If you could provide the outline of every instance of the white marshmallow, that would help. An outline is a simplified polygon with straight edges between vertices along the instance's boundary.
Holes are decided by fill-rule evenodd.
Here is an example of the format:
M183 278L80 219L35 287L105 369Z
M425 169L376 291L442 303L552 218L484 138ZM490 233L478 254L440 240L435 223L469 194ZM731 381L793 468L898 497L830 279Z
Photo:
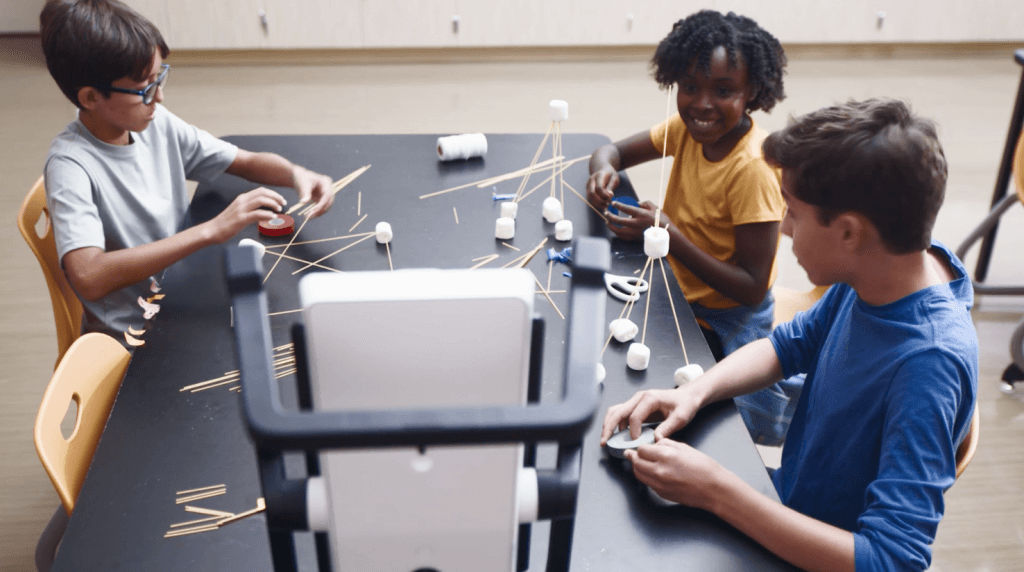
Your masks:
M393 239L393 233L391 225L386 222L379 222L376 226L375 230L376 234L376 241L381 244L387 244Z
M571 221L563 219L557 222L555 226L555 238L559 241L571 241L573 236L573 226Z
M596 363L596 382L599 384L603 382L606 376L606 370L602 363Z
M638 326L633 322L627 318L619 318L611 321L609 325L609 331L618 342L623 343L630 341L635 337L639 330Z
M703 368L698 364L691 364L678 368L674 374L674 380L677 386L683 385L700 377L704 372Z
M239 241L239 246L249 246L256 249L259 254L261 258L265 255L266 249L265 245L255 240L248 238L244 238Z
M498 239L510 239L514 237L515 233L515 222L514 218L502 217L497 219L495 230L495 237Z
M558 199L554 197L548 197L543 201L542 208L543 217L550 223L555 223L563 219L562 205Z
M501 217L506 218L515 219L518 211L518 202L512 201L506 202L501 202Z
M551 121L566 121L568 118L568 102L561 100L551 100L549 104L549 113Z
M663 258L669 253L669 234L666 229L658 227L650 227L644 231L644 252L648 257L657 258Z
M627 366L634 370L640 371L644 370L648 367L650 359L650 349L642 343L632 343L629 347L627 354Z

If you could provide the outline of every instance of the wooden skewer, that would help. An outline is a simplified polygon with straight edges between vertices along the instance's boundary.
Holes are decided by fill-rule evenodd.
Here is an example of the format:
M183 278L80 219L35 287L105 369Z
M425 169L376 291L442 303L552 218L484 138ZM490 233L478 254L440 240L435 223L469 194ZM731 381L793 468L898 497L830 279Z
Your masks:
M199 514L203 514L213 516L217 516L221 518L229 517L234 515L234 513L187 505L183 508L187 512Z
M389 264L389 268L392 272L394 270L392 262L392 259L390 251L389 243L385 243L388 259Z
M578 162L589 158L591 156L583 156L585 157L580 157L571 161L562 163L559 170L533 188L526 192L521 194L516 200L516 202L520 202L526 198L535 191L547 183L551 181L553 177L562 173L570 166Z
M181 498L175 500L176 504L181 504L189 502L226 494L226 489L217 489L217 490L201 493Z
M515 251L519 252L522 251L518 248L506 242L502 241L501 244Z
M226 484L218 484L220 485L215 485L193 489L185 490L176 492L176 495L182 495L195 493L221 488L226 488Z
M564 197L564 169L560 169L558 173L560 186L559 185L561 197L560 198L561 203L564 209L565 202ZM557 128L557 143L559 151L558 155L563 155L562 143L562 139L560 129L560 121Z
M479 181L472 182L419 196L420 200L475 186L481 188L488 186L513 178L526 174L531 169L528 167L510 173ZM534 166L534 170L550 163L546 161Z
M359 191L357 197L357 215L358 217L361 213L361 191Z
M607 223L607 217L602 213L588 201L568 183L563 180L562 184L578 197L592 210L596 213Z
M300 309L291 310L287 311L281 311L272 313L268 313L268 316L274 316L293 313L300 312L302 311L301 307Z
M544 294L542 293L555 294L566 293L566 290L538 290L534 292L536 293L534 294Z
M500 256L496 254L493 254L483 258L482 261L473 266L469 268L471 270L479 268L491 262Z
M459 224L459 221L456 207L453 207L453 211L456 224Z
M349 230L348 232L351 232L357 227L367 218L368 214L364 214Z
M664 202L665 189L664 184L664 175L666 163L667 151L668 122L671 117L672 90L672 86L669 86L666 105L666 128L663 143L663 154L660 172L661 172L659 186L659 202L656 210L655 227L660 226L660 221L661 207Z
M560 132L559 122L555 121L554 122L556 129L556 136L552 143L552 153L553 159L558 157L558 143L557 145L558 132ZM556 193L556 180L553 175L551 182L551 190L550 197L554 198ZM564 209L564 202L563 207Z
M558 159L563 159L563 157L556 156L551 159L541 162L513 172L498 176L482 181L476 185L479 188L484 188L490 186L509 180L520 177L528 177L538 172L545 170L552 169Z
M307 264L311 264L316 267L338 273L342 272L334 268L329 267L310 262L306 260L286 255L282 252L280 253L274 252L270 252L271 255L276 256L282 257L290 260Z
M334 194L336 194L353 180L359 176L371 166L367 165L356 170L337 181L332 184L332 190ZM292 206L285 214L291 214L296 210L303 207L303 212L307 212L311 210L314 205L305 202L301 202Z
M659 259L659 265L660 265L670 303L671 308L678 334L684 356L684 360L687 366L689 363L688 358L679 322L678 317L675 311L673 298L671 288L667 279L667 275L664 266L663 259Z
M547 239L546 237L539 245L532 250L520 256L508 263L500 268L507 268L512 266L523 261L525 258L528 263L528 258L532 258L536 251L546 243ZM523 267L521 265L519 268Z
M220 516L210 516L204 518L195 520L172 524L170 526L171 529L178 528L185 526L188 526L219 519L224 518Z
M319 243L360 237L377 234L373 231L368 232L358 233L328 238L294 242L291 246ZM274 248L282 248L287 245L269 245L266 247L268 250ZM275 252L271 252L271 254L276 254Z
M564 320L565 316L561 312L555 304L553 300L544 288L534 274L533 276L531 272L536 284L543 292L545 296L560 317Z
M257 507L248 511L236 514L230 517L217 522L217 526L222 526L231 522L238 520L265 510L265 499L261 497L257 499Z
M289 248L306 224L311 219L307 217L303 221L299 228L292 237L282 253L286 253L288 248ZM282 258L278 257L274 264L272 266L270 270L264 278L263 283L265 283L280 262Z
M170 538L204 532L216 530L219 528L219 524L215 524L186 529L182 529L165 533L164 538Z
M547 241L546 237L533 251L531 251L519 265L518 268L522 268L526 266L543 246Z
M342 248L335 251L312 263L293 272L292 273L293 275L303 271L309 268L314 264L322 262L327 259L370 238L374 237L376 233L370 233L362 238Z
M654 268L652 263L651 268L650 276L648 280L649 288L647 293L647 297L644 316L644 323L641 341L644 345L649 314L650 301L653 296L653 282Z
M533 169L555 124L556 122L552 121L540 143L530 164L530 168ZM523 190L528 182L530 174L526 174L520 184L515 195L515 201L518 202Z

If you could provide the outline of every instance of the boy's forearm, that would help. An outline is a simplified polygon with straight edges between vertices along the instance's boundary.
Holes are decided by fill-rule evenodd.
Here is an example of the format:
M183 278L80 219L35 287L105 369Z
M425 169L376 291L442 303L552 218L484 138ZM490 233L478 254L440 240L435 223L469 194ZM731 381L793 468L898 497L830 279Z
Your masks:
M229 174L235 175L255 183L262 185L284 187L294 187L294 169L301 168L283 157L274 153L267 152L253 153L239 148L237 157L227 170Z
M735 475L722 469L724 476L716 485L710 510L724 520L778 556L804 570L838 572L855 570L854 538L852 533L811 518L770 499L759 493Z
M719 401L751 393L768 387L782 379L782 367L772 343L767 339L760 339L744 346L727 356L720 362L691 384L694 390L699 392L702 406Z

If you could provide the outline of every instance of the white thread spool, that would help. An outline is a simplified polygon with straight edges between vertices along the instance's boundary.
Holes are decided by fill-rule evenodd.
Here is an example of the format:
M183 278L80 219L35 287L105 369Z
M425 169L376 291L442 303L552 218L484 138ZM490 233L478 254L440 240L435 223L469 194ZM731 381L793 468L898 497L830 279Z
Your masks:
M515 219L517 215L518 209L518 202L510 201L501 203L501 217Z
M621 343L625 343L634 339L639 330L638 326L633 322L627 318L613 319L609 324L609 332L615 339Z
M644 251L647 256L653 258L664 258L669 252L669 234L666 229L659 227L650 227L644 231Z
M239 241L238 246L248 246L254 248L259 254L261 258L265 255L266 249L265 245L253 239L249 238L244 238Z
M704 371L702 367L698 364L691 364L678 368L674 374L674 380L677 386L681 386L694 380L703 375Z
M515 232L515 222L514 218L503 217L496 219L495 236L498 239L510 239L514 238Z
M629 347L627 354L627 366L633 370L642 371L648 368L651 353L648 347L641 343L632 343Z
M487 152L487 141L484 133L471 133L437 138L437 151L439 160L444 161L460 160L477 157L483 157Z
M559 241L571 241L573 236L573 226L571 221L563 219L557 222L555 226L555 239Z
M563 219L562 205L556 197L547 197L542 204L542 213L544 218L550 223L555 223Z
M552 121L560 122L568 120L568 102L561 100L551 100L549 104L549 114Z
M386 222L380 222L375 226L376 237L376 241L381 244L387 244L393 239L393 233L391 225Z

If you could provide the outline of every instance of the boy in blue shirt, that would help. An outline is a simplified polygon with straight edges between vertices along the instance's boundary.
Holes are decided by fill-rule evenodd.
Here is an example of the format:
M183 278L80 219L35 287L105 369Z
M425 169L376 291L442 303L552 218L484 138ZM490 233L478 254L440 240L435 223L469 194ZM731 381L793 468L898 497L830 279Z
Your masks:
M607 411L601 440L627 424L635 435L646 418L664 418L656 430L656 443L628 453L635 475L663 498L711 511L785 560L807 570L925 570L931 562L930 546L943 512L943 494L955 480L955 452L971 421L977 386L977 339L969 313L974 294L964 266L946 247L931 240L931 230L943 197L948 169L932 123L912 114L903 102L889 100L871 100L832 106L802 117L764 141L764 158L783 170L782 191L788 206L782 229L793 238L793 250L814 285L834 285L812 309L776 329L770 337L744 346L692 383L674 390L648 390ZM808 374L774 479L782 504L770 501L708 457L667 437L690 421L702 405L755 391L796 373Z
M41 39L49 71L66 97L78 107L78 116L53 140L44 171L48 209L52 219L59 258L69 282L84 304L83 330L105 332L120 340L130 328L142 329L154 311L143 302L157 289L153 284L167 267L203 247L228 241L249 224L273 219L286 203L280 194L264 187L240 195L215 219L183 229L189 198L186 180L208 181L226 172L259 184L295 187L301 201L314 200L313 217L328 211L333 200L331 179L293 164L276 154L247 152L183 121L160 105L170 69L163 61L170 52L159 31L150 22L117 0L50 0L40 14Z

